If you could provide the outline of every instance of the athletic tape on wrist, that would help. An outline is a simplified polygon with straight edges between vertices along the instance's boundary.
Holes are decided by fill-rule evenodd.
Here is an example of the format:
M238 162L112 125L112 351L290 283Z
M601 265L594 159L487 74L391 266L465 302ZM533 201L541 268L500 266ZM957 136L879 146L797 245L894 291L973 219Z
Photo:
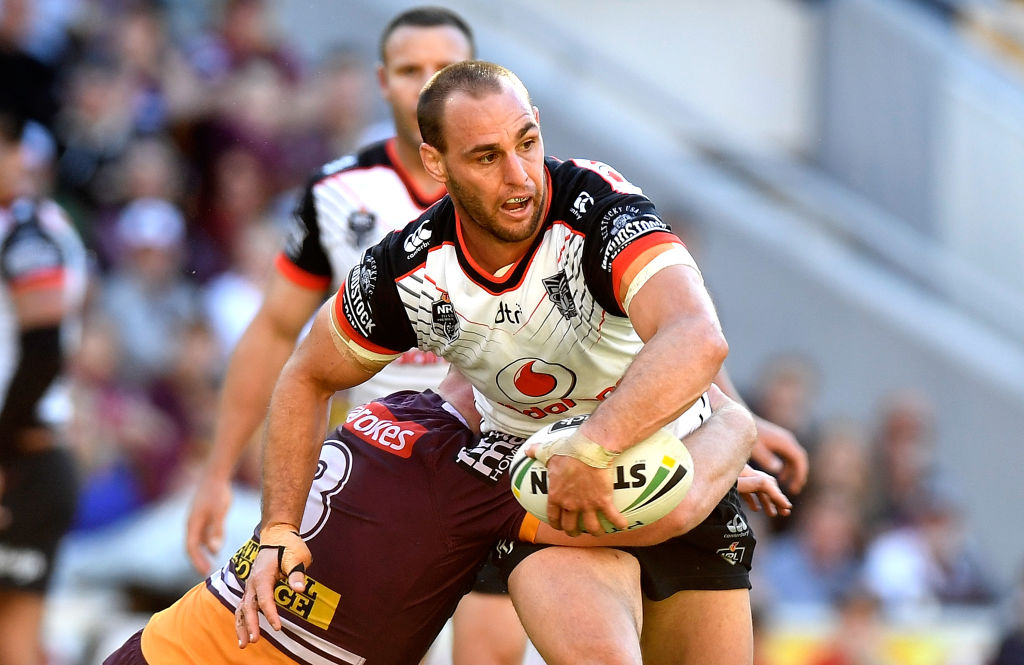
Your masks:
M577 430L568 437L539 445L534 451L536 459L546 465L549 459L555 455L562 455L572 457L591 467L604 469L609 468L614 460L620 453L609 451L599 444L591 440Z
M305 563L302 559L308 551L295 526L290 524L278 523L261 529L259 550L270 549L277 549L278 570L287 575L297 571L305 572ZM288 565L297 560L297 562L288 569L284 566L286 557Z

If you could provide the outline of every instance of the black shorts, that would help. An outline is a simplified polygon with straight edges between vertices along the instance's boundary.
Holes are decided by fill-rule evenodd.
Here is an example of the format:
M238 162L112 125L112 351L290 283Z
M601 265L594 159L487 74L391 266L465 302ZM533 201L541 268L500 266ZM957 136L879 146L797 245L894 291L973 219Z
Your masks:
M642 591L647 598L653 601L665 600L678 591L691 590L718 590L750 588L749 574L756 540L742 510L738 493L734 487L719 503L706 520L686 534L657 545L646 547L625 547L619 548L632 554L640 562ZM497 562L506 580L513 569L527 556L549 545L504 542L497 548Z
M491 555L485 563L479 569L473 584L472 591L492 595L499 595L508 594L507 578L502 569L496 561L493 550Z
M0 589L12 589L44 593L52 576L55 555L59 541L68 530L73 520L77 496L77 480L73 455L69 450L57 447L37 452L20 455L3 463L4 487L0 503L8 513L11 522L5 529L0 530Z

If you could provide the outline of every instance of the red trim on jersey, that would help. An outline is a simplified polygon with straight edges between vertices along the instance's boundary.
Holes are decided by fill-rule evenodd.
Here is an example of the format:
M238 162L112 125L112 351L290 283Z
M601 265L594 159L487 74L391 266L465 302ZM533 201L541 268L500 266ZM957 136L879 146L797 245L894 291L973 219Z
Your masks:
M632 242L614 259L612 266L612 283L616 292L616 297L618 301L618 290L623 276L633 262L639 255L653 247L663 244L683 244L681 240L671 232L665 231L657 231L643 236Z
M425 209L440 200L447 192L443 186L438 183L438 189L433 192L424 192L419 187L399 158L396 146L396 138L390 138L385 144L385 150L397 175L406 187L413 199Z
M284 252L280 252L276 258L274 264L277 271L289 281L300 287L308 289L322 291L327 289L330 285L330 277L317 275L306 271L294 264Z
M10 286L12 293L18 293L31 290L58 289L62 288L64 284L66 273L65 268L57 267L42 270L20 277L15 281L11 282Z
M335 318L345 334L353 341L365 349L376 354L387 355L399 355L401 351L392 350L378 345L367 339L355 330L348 321L343 310L343 299L345 288L344 282L335 296L334 309Z

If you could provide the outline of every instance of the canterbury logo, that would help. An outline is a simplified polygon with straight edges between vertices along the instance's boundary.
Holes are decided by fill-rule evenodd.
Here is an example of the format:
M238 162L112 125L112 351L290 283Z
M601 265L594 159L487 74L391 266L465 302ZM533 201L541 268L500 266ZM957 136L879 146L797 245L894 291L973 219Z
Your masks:
M748 525L740 514L737 513L726 525L729 532L734 534L741 533L745 533L748 529Z

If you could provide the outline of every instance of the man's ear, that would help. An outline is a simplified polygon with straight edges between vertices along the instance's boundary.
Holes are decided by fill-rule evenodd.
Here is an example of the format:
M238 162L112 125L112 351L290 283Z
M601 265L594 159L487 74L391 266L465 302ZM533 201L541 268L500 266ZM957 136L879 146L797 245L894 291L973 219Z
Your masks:
M441 154L435 147L425 143L421 143L419 148L421 159L425 169L431 177L440 183L446 184L448 179L446 169Z
M533 105L532 111L533 109L533 114L535 121L536 122L539 127L540 125L540 120L539 111L538 107L534 106Z

